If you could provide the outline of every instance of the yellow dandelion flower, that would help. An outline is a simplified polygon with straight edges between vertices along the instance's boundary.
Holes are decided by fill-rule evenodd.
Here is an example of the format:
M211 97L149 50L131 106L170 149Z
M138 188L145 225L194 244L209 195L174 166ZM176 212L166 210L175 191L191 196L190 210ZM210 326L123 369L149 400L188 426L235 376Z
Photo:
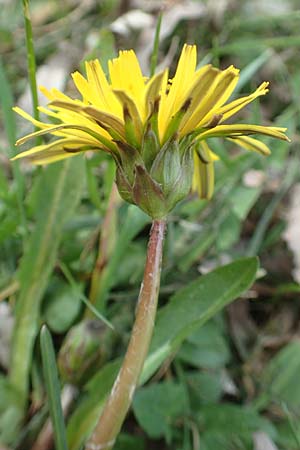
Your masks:
M120 52L118 57L109 61L109 80L105 75L98 60L86 62L86 78L77 71L71 75L82 99L73 99L55 89L39 88L49 100L48 108L39 107L40 111L54 119L56 124L37 121L18 107L13 109L40 129L19 139L16 144L20 145L37 136L49 134L57 138L46 144L37 146L17 155L14 159L26 157L36 164L45 164L64 159L88 150L108 152L114 159L117 166L117 184L121 196L128 201L136 204L154 218L163 217L188 193L192 185L202 198L210 198L213 192L214 178L214 162L218 157L210 150L207 140L213 137L224 137L246 149L266 155L271 153L267 145L250 136L260 134L288 141L284 128L245 124L224 124L224 122L258 97L268 93L268 83L264 82L251 94L226 103L236 87L239 77L239 70L232 66L222 70L206 65L196 70L196 45L184 45L174 77L170 80L168 68L150 78L143 76L136 55L132 50Z

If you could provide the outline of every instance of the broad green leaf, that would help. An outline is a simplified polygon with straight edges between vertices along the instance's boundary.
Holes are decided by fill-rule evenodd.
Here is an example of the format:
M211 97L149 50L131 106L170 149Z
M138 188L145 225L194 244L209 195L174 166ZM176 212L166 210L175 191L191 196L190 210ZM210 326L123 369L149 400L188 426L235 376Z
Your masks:
M82 190L84 169L82 157L69 158L63 163L54 164L48 167L41 174L41 180L39 188L39 193L35 227L30 237L23 257L20 264L19 272L20 290L16 308L16 320L11 357L11 366L10 379L12 384L18 391L24 407L28 393L29 373L34 342L38 330L40 313L40 306L48 281L56 260L57 252L62 235L63 226L72 213L79 200Z
M60 398L61 397L55 354L52 341L51 336L46 326L43 326L40 336L41 354L42 354L43 370L48 398L49 409L53 430L54 438L56 446L56 450L67 450L66 434L62 409Z
M213 403L217 403L220 399L222 395L222 384L221 377L220 373L216 373L209 371L192 371L189 373L187 373L186 378L187 385L191 393L190 398L192 407L199 409L199 405Z
M210 322L201 327L195 332L187 338L187 340L183 343L178 355L181 360L188 363L189 365L200 368L214 369L221 368L229 361L230 353L228 345L220 329L219 324L210 321Z
M146 431L149 437L156 438L164 437L170 444L172 435L172 423L187 409L188 403L185 387L181 384L169 381L159 383L155 383L139 389L136 394L133 403L133 410L136 418L141 427Z
M66 332L75 320L79 313L82 305L82 303L79 295L76 295L73 288L64 283L58 282L60 283L54 283L53 289L47 296L42 306L43 314L42 314L45 321L51 330L56 333L62 333Z
M217 448L222 448L222 450L253 450L253 433L259 431L263 431L273 438L276 436L276 430L268 420L258 415L255 411L250 408L232 404L215 404L202 406L198 418L200 430L203 430L201 437L204 450L214 450Z

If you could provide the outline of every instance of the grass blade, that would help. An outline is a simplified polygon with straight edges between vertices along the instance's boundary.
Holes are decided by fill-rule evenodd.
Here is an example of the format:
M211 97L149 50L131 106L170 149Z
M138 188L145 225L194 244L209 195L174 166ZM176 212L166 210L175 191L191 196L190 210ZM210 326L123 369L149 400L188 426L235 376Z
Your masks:
M3 121L10 150L9 156L15 156L13 151L16 138L16 128L15 115L12 110L12 107L14 104L13 98L11 90L5 71L3 63L0 57L0 93L1 107L3 115Z
M150 77L152 77L154 75L157 64L158 56L159 42L159 38L161 26L162 18L162 13L160 13L158 17L154 40L153 49L151 57L150 73Z
M0 57L0 102L2 106L3 121L9 146L8 154L9 158L15 155L16 127L15 115L12 110L14 103L10 84L8 81L2 60ZM27 232L26 216L24 206L24 178L20 170L19 161L15 161L12 165L14 179L17 186L17 199L20 218L23 228Z
M42 356L43 370L48 398L49 410L53 428L54 438L56 446L56 450L67 450L67 446L66 433L60 397L60 386L59 382L54 349L51 336L46 326L44 325L41 330L40 337L41 352Z
M51 274L56 261L57 253L62 236L64 224L70 216L78 202L82 191L84 176L84 161L80 156L66 160L63 164L59 163L51 165L41 173L36 210L36 226L27 243L26 250L20 264L19 272L20 290L16 310L16 321L13 339L10 378L13 386L18 390L20 397L20 402L25 406L28 397L29 381L29 374L35 337L38 331L41 302Z
M240 92L243 87L250 81L261 68L264 64L266 64L273 54L272 50L271 49L267 49L252 61L241 71L240 75L239 80L235 89L235 93Z
M74 294L78 296L83 303L88 307L92 314L93 314L100 320L107 325L110 329L114 330L114 327L112 323L103 315L98 311L88 299L80 290L77 285L69 269L64 263L60 262L60 267L65 277L74 291Z
M23 12L25 24L26 41L28 70L30 87L31 91L33 111L34 118L39 121L38 98L36 77L36 64L34 48L33 39L32 27L31 22L29 4L29 0L23 0ZM41 138L37 138L37 144L41 142Z

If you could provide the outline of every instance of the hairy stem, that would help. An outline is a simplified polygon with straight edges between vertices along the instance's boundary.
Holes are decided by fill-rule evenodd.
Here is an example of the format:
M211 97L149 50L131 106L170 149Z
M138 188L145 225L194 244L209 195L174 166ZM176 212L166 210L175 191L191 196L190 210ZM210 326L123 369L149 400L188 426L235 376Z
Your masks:
M109 450L113 448L116 439L131 403L147 354L153 331L155 319L160 282L161 265L163 242L166 223L164 220L154 220L151 229L147 253L147 257L144 274L136 310L136 317L127 351L121 368L100 418L91 438L86 446L86 450Z

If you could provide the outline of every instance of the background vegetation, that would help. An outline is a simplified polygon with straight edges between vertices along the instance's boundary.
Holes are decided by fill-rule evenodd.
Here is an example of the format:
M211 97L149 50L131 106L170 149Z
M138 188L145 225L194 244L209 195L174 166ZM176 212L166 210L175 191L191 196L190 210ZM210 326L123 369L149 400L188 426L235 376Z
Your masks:
M158 65L175 64L184 42L197 43L200 64L211 63L224 67L233 64L242 69L237 93L248 94L264 80L270 80L271 92L244 112L241 121L287 126L292 143L269 141L273 154L267 158L243 152L217 139L211 144L221 159L216 166L216 192L209 204L192 195L178 206L169 219L158 320L153 342L142 380L116 449L241 450L300 450L300 345L299 336L300 262L299 258L300 186L299 162L300 14L296 0L273 2L269 0L175 1L51 1L33 0L31 10L38 83L73 93L69 72L83 67L83 60L98 57L105 64L119 49L134 48L143 64L144 73L148 72L158 10L164 5ZM99 414L99 401L107 395L127 344L144 263L150 219L134 207L119 201L113 188L114 170L112 162L102 155L87 159L77 157L65 163L37 169L25 162L12 164L8 159L15 154L14 139L30 130L10 109L15 103L31 112L23 13L19 0L1 1L0 20L0 97L1 101L0 162L0 449L50 449L53 444L48 419L47 389L51 409L59 388L53 381L54 356L58 365L69 450L79 450ZM55 355L51 354L51 340L45 328L42 336L43 362L38 337L42 324L46 324L54 341ZM61 441L55 444L57 450L65 448L64 431L60 430ZM255 254L260 257L260 270L256 272ZM62 425L55 407L57 429ZM241 294L241 299L222 309Z

